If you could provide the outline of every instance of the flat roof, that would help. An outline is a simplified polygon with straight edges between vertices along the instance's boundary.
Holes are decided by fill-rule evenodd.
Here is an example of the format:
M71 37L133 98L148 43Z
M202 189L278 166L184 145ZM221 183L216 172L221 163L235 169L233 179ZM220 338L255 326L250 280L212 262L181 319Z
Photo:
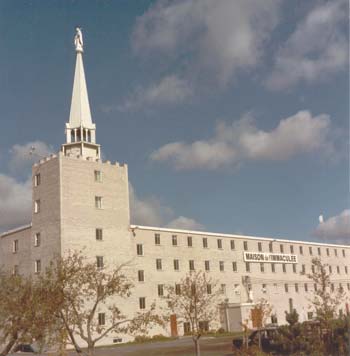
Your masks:
M188 230L176 229L156 227L137 225L130 225L130 229L153 230L167 232L184 233L182 234L196 235L217 236L227 238L234 238L256 240L263 240L272 242L275 241L277 242L292 243L309 245L326 246L331 247L346 248L350 248L350 245L331 244L327 243L318 242L314 242L295 240L290 240L277 238L265 237L261 237L245 235L232 234L220 233L216 233L204 231Z

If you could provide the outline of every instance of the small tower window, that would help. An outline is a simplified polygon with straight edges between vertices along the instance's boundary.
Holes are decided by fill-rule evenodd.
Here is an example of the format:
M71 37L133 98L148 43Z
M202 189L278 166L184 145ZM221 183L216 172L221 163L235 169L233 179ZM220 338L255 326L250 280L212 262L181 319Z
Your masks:
M34 203L34 213L39 213L40 211L40 200L36 200Z
M91 132L89 129L87 132L87 141L90 142L91 142Z
M75 140L74 131L71 131L70 134L71 138L71 142L75 142Z
M39 173L35 175L34 178L34 186L36 187L40 185L41 179L39 178L41 178Z

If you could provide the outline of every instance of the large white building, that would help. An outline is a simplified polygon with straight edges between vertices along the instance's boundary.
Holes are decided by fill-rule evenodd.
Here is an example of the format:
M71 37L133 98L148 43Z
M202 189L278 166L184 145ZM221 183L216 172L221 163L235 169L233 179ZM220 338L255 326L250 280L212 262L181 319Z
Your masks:
M132 261L128 271L134 280L135 286L132 296L125 303L123 311L131 313L147 307L154 301L160 304L164 285L175 284L191 270L202 270L218 281L225 299L225 305L222 310L220 320L210 321L209 328L220 327L230 331L241 329L240 322L249 318L250 309L258 299L265 298L273 307L272 322L285 323L285 311L295 308L303 321L312 317L313 310L309 308L309 300L315 287L301 272L311 273L311 259L318 257L328 264L333 288L343 287L350 299L350 246L311 242L195 231L190 231L131 225L130 216L127 165L101 160L100 145L96 143L96 125L92 122L82 58L83 48L79 33L76 37L76 65L69 121L65 126L66 140L59 153L41 159L32 168L32 223L0 234L0 264L16 273L27 274L41 273L55 255L63 255L66 251L81 250L90 258L94 258L100 266ZM153 330L154 333L181 335L187 327L186 323L180 326L173 322L164 329ZM113 342L113 335L101 342L107 344ZM344 312L347 307L345 300L341 308Z

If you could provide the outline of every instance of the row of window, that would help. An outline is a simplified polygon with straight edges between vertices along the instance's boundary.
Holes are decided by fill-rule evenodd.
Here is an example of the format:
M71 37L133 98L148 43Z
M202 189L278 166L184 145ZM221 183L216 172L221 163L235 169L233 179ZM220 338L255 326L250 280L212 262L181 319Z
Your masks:
M39 247L41 243L41 235L40 233L36 233L34 236L34 247ZM19 240L14 240L12 244L12 251L13 253L17 253L19 250Z
M161 236L159 232L154 234L155 245L161 245ZM171 237L172 245L174 246L178 246L178 235L172 235ZM187 236L187 247L193 247L193 236ZM202 244L203 248L208 248L208 237L202 237ZM223 249L223 239L216 239L218 249ZM230 246L231 250L235 250L236 246L236 240L230 240ZM262 241L257 243L257 248L259 252L263 252L263 245ZM285 245L281 244L279 246L279 253L285 253ZM273 242L269 242L268 247L269 245L269 252L273 253L274 247ZM243 250L248 251L248 241L243 241ZM291 255L295 253L295 245L290 245L289 247ZM314 255L314 250L312 246L308 247L309 255ZM299 246L299 254L304 255L304 246ZM322 254L321 247L317 247L317 255L321 256ZM326 247L326 255L330 257L330 249ZM338 257L338 250L334 248L334 256ZM342 249L342 256L346 257L345 249Z

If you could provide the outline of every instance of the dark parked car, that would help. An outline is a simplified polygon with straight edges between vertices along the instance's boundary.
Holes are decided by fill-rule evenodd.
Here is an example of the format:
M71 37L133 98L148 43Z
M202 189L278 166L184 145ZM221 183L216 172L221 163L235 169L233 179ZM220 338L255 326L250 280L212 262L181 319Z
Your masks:
M19 344L14 348L13 352L16 353L36 353L37 351L32 345L28 344Z
M248 337L248 346L259 345L259 332L261 337L261 347L264 352L269 352L278 351L276 346L273 341L273 336L275 336L277 332L278 326L268 326L252 332ZM244 340L243 336L233 339L233 349L240 349L244 347Z

